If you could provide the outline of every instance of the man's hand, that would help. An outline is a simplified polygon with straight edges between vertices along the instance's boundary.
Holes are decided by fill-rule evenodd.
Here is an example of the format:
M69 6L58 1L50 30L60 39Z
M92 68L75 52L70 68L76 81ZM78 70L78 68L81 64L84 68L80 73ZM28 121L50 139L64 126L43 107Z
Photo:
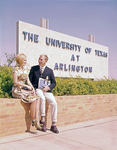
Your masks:
M51 89L47 86L44 86L44 89L41 89L45 92L46 92Z

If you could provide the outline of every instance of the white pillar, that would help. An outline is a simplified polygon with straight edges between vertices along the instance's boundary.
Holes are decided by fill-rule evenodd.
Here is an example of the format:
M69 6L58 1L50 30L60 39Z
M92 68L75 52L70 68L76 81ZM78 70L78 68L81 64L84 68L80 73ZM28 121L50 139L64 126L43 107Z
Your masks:
M89 34L89 36L88 40L91 42L95 43L95 37L96 36Z
M49 20L48 19L40 18L40 27L42 27L48 29L49 29Z

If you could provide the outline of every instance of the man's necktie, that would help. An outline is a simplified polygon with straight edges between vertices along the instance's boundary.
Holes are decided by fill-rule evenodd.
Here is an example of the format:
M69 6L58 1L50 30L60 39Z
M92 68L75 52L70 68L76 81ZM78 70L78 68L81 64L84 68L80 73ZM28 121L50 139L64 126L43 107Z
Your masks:
M41 66L41 75L43 72L43 68Z

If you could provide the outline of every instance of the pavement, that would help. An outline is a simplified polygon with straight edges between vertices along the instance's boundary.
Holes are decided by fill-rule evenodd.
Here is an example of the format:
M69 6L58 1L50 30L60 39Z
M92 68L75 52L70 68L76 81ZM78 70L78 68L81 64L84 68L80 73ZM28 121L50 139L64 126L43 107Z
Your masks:
M58 127L60 132L59 134L52 133L48 128L47 132L43 132L36 130L29 132L2 137L0 137L0 150L27 150L25 149L32 150L117 150L117 115L113 117L105 118L101 119L83 122L78 123L62 127Z

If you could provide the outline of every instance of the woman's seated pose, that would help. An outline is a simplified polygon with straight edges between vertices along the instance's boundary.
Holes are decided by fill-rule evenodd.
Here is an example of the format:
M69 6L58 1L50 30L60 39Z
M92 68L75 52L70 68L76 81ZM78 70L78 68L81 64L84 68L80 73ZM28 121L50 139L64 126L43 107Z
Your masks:
M13 70L13 80L14 84L12 88L12 95L14 98L18 98L22 100L24 103L28 103L32 104L30 106L32 122L32 126L34 126L37 128L35 129L41 130L41 128L39 124L39 105L40 101L39 97L36 96L35 91L35 90L32 85L29 79L28 75L30 70L25 68L27 61L26 55L22 54L24 53L19 53L16 57L16 62L18 63L18 67L15 67Z

